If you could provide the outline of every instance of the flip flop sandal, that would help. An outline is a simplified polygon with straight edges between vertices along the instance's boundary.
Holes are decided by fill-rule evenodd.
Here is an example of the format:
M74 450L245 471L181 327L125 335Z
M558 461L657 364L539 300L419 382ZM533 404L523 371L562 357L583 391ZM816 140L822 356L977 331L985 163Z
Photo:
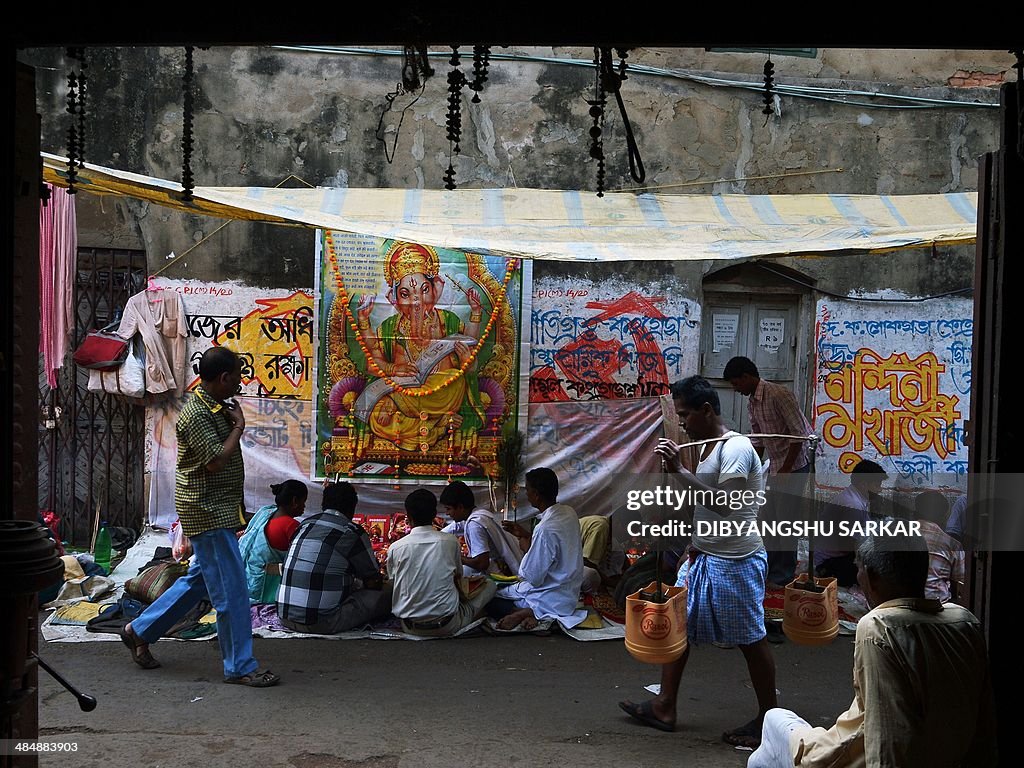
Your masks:
M270 687L278 684L281 680L280 676L268 670L260 670L246 675L235 677L224 677L224 683L243 685L251 687L262 688Z
M120 629L117 633L124 645L130 650L133 661L139 666L144 669L154 669L162 666L151 654L146 643L142 642L134 632L127 629L127 625Z
M756 721L752 721L732 730L722 733L722 740L726 743L736 747L742 747L752 749L757 749L761 743L761 728L757 725Z
M675 724L666 722L659 719L654 715L650 701L645 701L639 704L636 704L630 701L620 701L619 706L623 711L642 724L666 732L674 732L675 728Z

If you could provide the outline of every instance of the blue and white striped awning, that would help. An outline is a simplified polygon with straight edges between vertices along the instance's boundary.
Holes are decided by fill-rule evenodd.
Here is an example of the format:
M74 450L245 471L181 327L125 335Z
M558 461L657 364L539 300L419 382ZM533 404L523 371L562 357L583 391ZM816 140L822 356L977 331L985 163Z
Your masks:
M330 188L195 187L192 201L183 201L179 183L87 164L78 173L76 185L82 191L131 196L194 214L346 231L465 250L551 260L582 261L741 259L791 255L816 255L885 250L938 243L972 243L977 229L977 193L891 196L869 195L677 195L646 193L610 193L599 199L593 192L512 188L454 190ZM66 159L43 152L45 180L66 187Z

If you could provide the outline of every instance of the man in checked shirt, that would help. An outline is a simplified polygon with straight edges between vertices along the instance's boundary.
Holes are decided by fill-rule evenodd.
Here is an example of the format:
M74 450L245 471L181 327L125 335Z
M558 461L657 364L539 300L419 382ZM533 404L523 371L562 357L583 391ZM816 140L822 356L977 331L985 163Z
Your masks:
M247 583L235 532L242 524L244 469L240 440L245 428L245 415L233 396L241 391L241 361L235 352L223 347L213 347L203 354L199 363L200 383L182 407L176 426L178 449L175 503L183 533L190 538L194 554L190 569L140 615L120 631L121 641L130 649L134 663L147 670L160 666L148 649L201 600L208 599L217 611L217 633L223 658L224 682L262 688L278 684L280 677L268 670L260 670L253 655L251 618Z
M748 397L748 411L752 433L792 435L805 437L811 434L811 427L800 408L792 391L781 385L761 379L756 364L748 358L739 356L727 361L723 374L734 390ZM769 459L768 502L762 507L759 518L763 521L806 519L805 504L807 473L811 470L808 442L775 438L751 441L764 459L765 451ZM767 583L769 587L785 587L795 575L797 541L794 537L765 537L768 562Z

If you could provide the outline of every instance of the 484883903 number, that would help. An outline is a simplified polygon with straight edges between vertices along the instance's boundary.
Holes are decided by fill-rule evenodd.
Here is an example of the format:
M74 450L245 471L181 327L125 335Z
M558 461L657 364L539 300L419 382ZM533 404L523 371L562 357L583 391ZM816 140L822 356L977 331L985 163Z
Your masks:
M78 742L69 742L3 739L0 743L0 755L11 756L37 753L78 752Z

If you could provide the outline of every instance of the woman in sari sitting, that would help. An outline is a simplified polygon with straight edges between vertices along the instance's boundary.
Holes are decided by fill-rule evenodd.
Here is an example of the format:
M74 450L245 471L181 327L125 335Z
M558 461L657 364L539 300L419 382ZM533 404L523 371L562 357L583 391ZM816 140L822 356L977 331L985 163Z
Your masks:
M239 539L239 547L245 569L250 601L254 604L275 603L281 579L281 565L291 537L298 528L297 518L303 514L308 494L307 486L301 481L291 479L270 486L275 498L275 504L263 506L253 516Z

